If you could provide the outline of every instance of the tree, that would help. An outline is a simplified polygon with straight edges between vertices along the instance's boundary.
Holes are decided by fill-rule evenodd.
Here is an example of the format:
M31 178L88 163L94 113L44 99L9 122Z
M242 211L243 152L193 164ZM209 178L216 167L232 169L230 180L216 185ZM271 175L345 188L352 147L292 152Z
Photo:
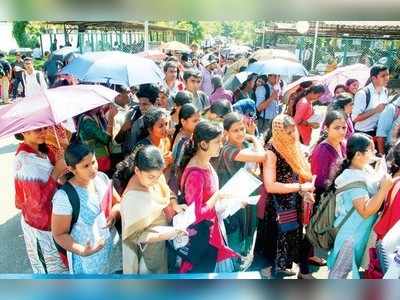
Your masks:
M23 47L34 48L39 44L39 39L41 32L41 27L39 23L35 23L26 21L17 21L13 22L13 27L12 32L13 36L16 40L19 47Z
M183 29L189 30L190 42L198 42L202 40L204 31L202 26L201 26L200 22L196 21L178 21L177 23L177 27Z

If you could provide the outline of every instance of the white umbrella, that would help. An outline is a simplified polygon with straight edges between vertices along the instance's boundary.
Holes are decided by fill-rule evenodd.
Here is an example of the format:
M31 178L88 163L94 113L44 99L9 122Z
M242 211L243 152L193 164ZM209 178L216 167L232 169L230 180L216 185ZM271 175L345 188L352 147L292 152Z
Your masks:
M177 41L173 41L169 42L161 44L160 49L166 51L172 51L187 52L191 52L191 48L185 44L182 43Z
M290 61L283 59L270 59L272 60L260 61L256 62L250 65L246 70L246 71L262 75L274 74L288 77L299 76L306 76L308 73L304 66L302 64Z
M264 60L274 59L278 58L287 60L295 62L299 62L295 54L294 53L284 49L261 49L256 51L249 57L255 59L259 61Z

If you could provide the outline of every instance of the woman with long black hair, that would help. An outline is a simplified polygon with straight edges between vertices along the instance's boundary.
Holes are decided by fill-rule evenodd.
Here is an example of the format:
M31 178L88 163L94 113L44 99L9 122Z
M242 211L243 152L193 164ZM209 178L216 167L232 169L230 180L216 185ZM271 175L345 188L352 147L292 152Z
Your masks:
M181 190L183 191L186 204L194 206L196 220L194 224L201 228L205 227L209 237L203 241L209 241L197 246L197 253L193 255L192 259L184 260L181 266L180 272L197 272L200 270L203 272L230 272L234 271L234 266L232 258L238 257L236 253L229 249L225 242L226 239L223 220L220 220L215 209L216 202L225 198L218 193L219 186L218 177L214 169L210 163L210 158L218 156L222 146L222 129L218 126L212 124L206 121L203 121L196 125L193 136L193 143L187 148L180 167L184 170L180 182Z

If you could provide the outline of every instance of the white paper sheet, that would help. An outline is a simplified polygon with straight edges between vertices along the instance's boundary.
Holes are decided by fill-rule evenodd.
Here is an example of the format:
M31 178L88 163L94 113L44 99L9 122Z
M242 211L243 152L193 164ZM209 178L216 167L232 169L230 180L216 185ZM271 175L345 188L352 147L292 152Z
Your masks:
M376 157L377 162L375 164L373 176L377 182L380 182L385 175L386 174L388 174L387 164L385 158L385 157L380 158Z
M257 204L259 196L248 197L249 195L255 191L262 183L260 180L246 170L247 169L242 168L221 188L220 193L232 195L232 197L217 202L215 207L217 212L221 218L225 218L235 213L242 208L242 203L246 203L252 205Z
M94 239L93 243L96 243L101 240L105 241L110 237L110 233L109 228L105 227L107 226L107 222L105 216L103 212L101 212L96 218L92 227L92 231Z
M235 175L231 177L229 181L221 188L219 192L225 194L231 194L237 196L243 196L247 197L259 187L262 183L261 181L249 172L244 168L241 168Z
M195 212L195 208L194 203L190 204L185 211L181 212L174 216L173 221L173 227L179 229L184 230L196 221Z
M313 123L322 124L324 120L324 115L315 113L306 121L309 123Z
M167 234L173 232L175 232L175 228L172 226L153 226L155 227L151 227L151 230L155 232L163 234Z

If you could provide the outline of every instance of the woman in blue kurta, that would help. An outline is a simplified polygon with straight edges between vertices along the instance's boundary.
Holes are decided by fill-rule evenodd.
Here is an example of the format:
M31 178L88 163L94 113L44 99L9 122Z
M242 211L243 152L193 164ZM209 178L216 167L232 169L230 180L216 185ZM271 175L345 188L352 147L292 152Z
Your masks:
M354 207L354 211L340 229L335 240L334 247L330 253L328 259L328 266L330 270L329 279L344 279L351 271L353 279L360 278L359 269L365 250L372 227L377 217L377 213L393 183L392 178L386 174L380 182L375 177L372 169L369 164L373 158L373 143L369 136L357 133L352 136L348 141L346 150L347 158L342 165L342 169L335 181L335 186L337 190L348 184L359 181L365 182L368 189L362 188L353 188L338 194L336 198L336 216L334 224L336 226L344 219L350 210Z
M108 274L122 269L120 242L116 230L113 226L116 219L120 218L120 197L112 188L110 179L103 173L98 171L97 161L93 151L86 144L70 144L66 150L65 155L65 161L70 168L72 178L68 181L76 192L79 199L79 213L76 223L71 224L74 213L74 208L71 203L71 196L61 189L57 191L53 198L52 225L52 232L55 240L68 254L69 271L73 274ZM114 257L117 261L112 261Z

